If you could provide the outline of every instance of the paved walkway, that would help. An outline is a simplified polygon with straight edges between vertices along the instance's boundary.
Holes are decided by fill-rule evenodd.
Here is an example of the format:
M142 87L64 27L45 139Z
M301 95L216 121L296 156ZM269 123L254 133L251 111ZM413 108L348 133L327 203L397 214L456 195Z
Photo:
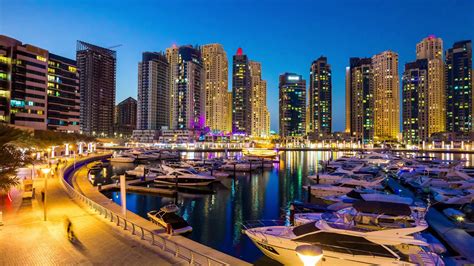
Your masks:
M135 240L130 234L110 225L104 218L79 206L69 198L59 182L59 178L48 178L47 205L47 221L43 221L43 208L40 191L42 190L44 179L37 179L34 184L36 191L36 198L31 200L22 200L19 193L14 194L12 205L20 207L4 209L3 221L4 225L0 227L0 265L93 265L97 264L118 265L164 265L181 264L176 259L148 248L140 241ZM74 244L67 240L64 221L67 216L72 222L74 231L79 241Z

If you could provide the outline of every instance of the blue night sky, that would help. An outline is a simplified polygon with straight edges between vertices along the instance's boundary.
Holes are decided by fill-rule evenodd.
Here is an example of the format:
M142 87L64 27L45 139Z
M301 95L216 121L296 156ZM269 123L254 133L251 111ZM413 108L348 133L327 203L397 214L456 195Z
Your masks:
M25 1L0 0L0 33L43 48L66 57L75 58L76 39L106 47L122 44L118 49L117 78L117 103L129 96L137 97L137 66L143 51L160 51L172 45L218 43L223 45L230 60L240 46L250 59L261 62L263 78L268 81L268 104L272 118L271 129L278 130L278 75L284 72L295 72L309 78L309 67L312 61L322 55L327 56L332 67L333 79L333 131L344 130L345 69L351 57L369 56L389 49L398 52L400 57L400 76L404 63L415 59L415 44L431 33L444 39L445 50L458 40L474 39L474 0L441 0L331 1L172 1Z

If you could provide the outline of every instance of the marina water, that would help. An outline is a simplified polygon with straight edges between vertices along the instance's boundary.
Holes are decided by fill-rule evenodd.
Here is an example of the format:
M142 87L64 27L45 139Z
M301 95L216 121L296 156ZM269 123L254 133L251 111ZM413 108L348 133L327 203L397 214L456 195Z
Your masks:
M251 173L237 173L236 178L223 178L220 183L215 183L207 189L191 190L180 190L176 199L158 195L127 193L127 209L145 218L147 213L152 210L157 210L168 203L176 201L181 208L180 213L189 223L193 228L193 232L187 236L198 242L249 262L264 265L278 265L278 263L266 258L242 232L241 222L252 220L273 220L282 219L282 208L287 207L289 202L294 200L307 201L307 190L302 188L312 183L306 176L316 173L318 169L318 161L324 161L342 156L343 152L313 151L289 151L280 154L280 163L275 163L275 168ZM474 154L425 153L417 155L435 157L448 160L467 160L467 165L474 166ZM222 157L227 156L242 156L238 153L207 153L190 152L182 154L182 158L190 159ZM131 164L112 164L108 169L107 176L123 174L125 170L132 169L137 165ZM120 205L120 192L109 192L104 193Z

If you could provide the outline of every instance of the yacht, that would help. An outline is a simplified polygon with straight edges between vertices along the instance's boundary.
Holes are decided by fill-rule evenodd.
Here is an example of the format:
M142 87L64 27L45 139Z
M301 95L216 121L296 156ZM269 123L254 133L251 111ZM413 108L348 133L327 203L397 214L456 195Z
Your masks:
M130 176L134 176L138 178L144 177L145 175L145 166L143 165L138 165L137 167L132 170L129 170L125 171L126 174ZM149 171L149 169L147 169L146 177L154 177L158 174L153 171Z
M178 168L174 169L169 167L163 166L163 168L166 173L165 175L158 175L154 181L154 182L158 184L162 184L172 186L178 185L179 186L206 186L216 181L215 177L208 175L201 174L192 168L188 169L180 169Z
M432 187L430 190L433 197L437 202L439 202L447 204L462 204L471 203L474 199L474 189L463 190L459 189L441 188Z
M294 215L294 224L299 225L317 221L322 219L335 224L349 224L355 228L359 229L374 230L382 230L388 228L405 228L414 232L419 232L429 227L423 217L426 212L426 208L412 208L409 204L372 201L355 201L352 206L343 207L336 211L327 212L305 213L298 213Z
M361 188L359 189L355 189L346 194L342 195L338 195L323 197L323 199L335 202L353 202L361 200L366 201L389 202L406 204L410 205L414 202L412 198L408 197L403 197L398 195L385 193L387 192L374 189L369 189Z
M179 215L176 213L180 210L176 205L172 204L160 208L162 209L155 211L151 211L147 213L148 218L154 223L162 226L167 229L167 233L174 235L187 233L192 231L192 227Z
M445 265L439 255L428 251L429 244L419 235L412 235L427 227L421 226L406 228L397 227L381 230L380 229L358 228L349 223L335 223L322 219L298 226L268 226L252 228L244 226L244 232L259 249L267 256L285 265L303 265L298 256L296 248L301 245L314 245L322 248L324 264L333 265Z
M381 188L380 184L385 178L381 177L375 178L369 178L357 176L351 176L346 178L342 178L339 182L332 184L319 184L311 186L311 194L316 197L320 198L328 196L348 194L347 193L359 187L366 188Z
M110 162L123 163L133 163L135 160L135 158L126 156L116 155L109 159Z

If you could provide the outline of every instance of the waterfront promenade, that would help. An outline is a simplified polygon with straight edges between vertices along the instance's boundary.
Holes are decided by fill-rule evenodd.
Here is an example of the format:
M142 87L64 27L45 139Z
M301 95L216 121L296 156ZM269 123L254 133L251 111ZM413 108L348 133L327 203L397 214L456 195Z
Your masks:
M20 193L12 193L11 207L3 213L3 226L0 226L0 265L91 265L95 264L112 265L185 265L184 261L175 258L162 251L153 250L146 246L143 241L137 240L129 234L118 227L111 226L110 222L98 214L80 206L71 200L61 185L58 176L48 178L47 203L47 221L43 221L43 206L40 192L43 188L44 179L38 177L33 184L36 190L36 197L31 200L22 200ZM77 236L78 241L74 244L67 240L64 220L67 216L73 224L74 232Z

